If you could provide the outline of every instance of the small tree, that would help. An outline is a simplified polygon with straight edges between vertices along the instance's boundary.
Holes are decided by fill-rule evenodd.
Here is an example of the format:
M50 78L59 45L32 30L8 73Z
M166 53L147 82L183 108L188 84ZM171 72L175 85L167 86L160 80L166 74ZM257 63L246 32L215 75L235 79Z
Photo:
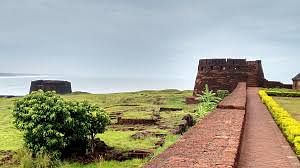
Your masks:
M63 151L74 143L80 142L82 146L92 148L92 152L94 147L87 144L94 144L95 134L104 132L105 128L110 122L109 116L104 111L98 107L90 104L86 102L82 103L78 102L67 102L53 92L45 92L41 91L34 92L17 101L13 113L15 126L24 132L24 139L26 147L30 149L34 154L41 153L48 153L57 158L60 157Z

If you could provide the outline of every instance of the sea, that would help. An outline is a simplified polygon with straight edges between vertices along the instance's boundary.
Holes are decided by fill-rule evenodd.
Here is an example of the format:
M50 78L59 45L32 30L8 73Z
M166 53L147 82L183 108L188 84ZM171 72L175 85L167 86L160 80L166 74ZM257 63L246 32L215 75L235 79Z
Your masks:
M113 93L124 92L129 92L145 90L158 90L169 89L188 90L192 90L194 84L192 80L188 81L180 78L171 78L167 79L157 78L111 78L85 77L63 76L56 76L41 75L37 76L0 76L0 95L8 95L21 96L25 95L29 93L31 81L38 80L66 80L71 82L73 91L77 91L86 92L97 94Z

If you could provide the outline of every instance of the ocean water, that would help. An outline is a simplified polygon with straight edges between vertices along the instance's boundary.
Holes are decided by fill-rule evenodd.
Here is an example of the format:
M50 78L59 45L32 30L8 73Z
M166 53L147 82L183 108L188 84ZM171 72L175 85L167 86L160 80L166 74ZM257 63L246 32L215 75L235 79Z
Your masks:
M146 90L155 90L168 89L191 90L193 87L193 81L188 81L181 79L160 79L138 78L110 78L82 77L60 76L15 76L11 77L3 76L0 79L0 95L15 95L19 96L28 94L30 87L31 81L43 79L44 80L66 80L72 82L72 91L79 91L93 93L109 93L124 92Z

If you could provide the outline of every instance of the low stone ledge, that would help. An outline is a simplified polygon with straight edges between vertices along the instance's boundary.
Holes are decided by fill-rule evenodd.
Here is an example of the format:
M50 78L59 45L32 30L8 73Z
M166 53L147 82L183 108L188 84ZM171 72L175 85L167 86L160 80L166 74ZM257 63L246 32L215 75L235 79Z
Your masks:
M124 125L122 124L133 125L139 124L148 125L155 125L158 120L156 119L130 119L118 117L117 120L117 124Z
M217 107L217 108L226 109L236 109L245 110L246 108L246 97L247 91L246 93L247 87L245 82L240 82L237 86L235 90L228 96L224 98L224 100L219 103Z

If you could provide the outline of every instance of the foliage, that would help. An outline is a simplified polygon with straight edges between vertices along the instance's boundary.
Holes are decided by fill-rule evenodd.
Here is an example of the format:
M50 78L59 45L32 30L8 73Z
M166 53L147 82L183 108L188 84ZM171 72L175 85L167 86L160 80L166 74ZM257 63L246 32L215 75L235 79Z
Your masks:
M198 107L197 115L201 118L202 118L207 115L207 114L211 112L215 109L216 105L215 103L209 102L203 102L199 104Z
M273 117L278 126L279 126L289 142L294 146L296 153L296 154L300 155L300 123L291 116L288 111L281 107L277 102L273 100L273 98L269 96L265 90L261 90L260 89L259 94L263 102L267 107L272 114Z
M278 89L276 90L272 89L274 90L267 90L266 92L269 96L273 96L288 97L300 97L300 92L298 91L286 91Z
M179 135L170 134L165 137L165 142L162 147L159 147L155 152L152 158L156 157L158 155L168 148L172 145L178 140L179 136Z
M212 109L215 109L217 105L222 99L223 98L218 97L217 94L212 91L209 90L208 85L205 85L205 89L206 90L202 91L202 95L200 97L201 102L200 103L198 106L198 108L197 115L202 118L203 117L209 113L210 112L214 110Z
M134 159L130 160L122 161L123 162L113 160L109 161L101 160L100 162L96 163L87 164L73 163L66 163L61 166L61 168L138 168L143 166L143 164L148 160L146 159Z
M102 133L110 121L108 115L101 109L93 105L91 105L86 102L81 103L77 102L67 102L53 92L45 92L41 91L34 92L17 101L16 101L13 113L15 126L24 132L24 140L26 147L32 151L34 155L49 153L54 157L60 157L63 151L77 142L81 143L83 147L93 149L93 141L96 133Z
M173 112L161 112L160 114L163 128L158 128L157 125L139 125L134 128L138 130L141 129L152 132L162 132L167 134L165 145L170 144L168 140L168 136L174 136L168 132L175 128L180 122L183 116L190 113L194 118L198 118L195 112L197 105L189 105L185 104L185 97L190 96L193 92L190 90L183 91L173 90L161 90L157 91L144 91L119 93L101 94L93 94L79 93L63 95L61 97L67 101L77 102L88 101L88 102L104 108L107 113L121 112L122 117L126 113L135 112L136 118L144 118L144 116L139 114L152 113L152 111L161 107L174 107L183 108L183 110L175 113ZM20 148L24 142L22 138L24 134L14 127L13 122L13 103L22 98L0 98L0 150L11 150L15 151ZM107 126L107 131L101 134L97 134L105 143L120 150L124 151L138 149L150 149L154 148L155 144L159 139L154 136L148 136L144 139L138 139L136 140L130 137L135 131L126 132L127 128L124 129L122 125ZM99 167L99 165L106 167L139 167L144 163L148 161L148 158L144 159L135 159L122 162L116 161L99 161L89 164L71 163L67 161L63 163L62 167ZM152 151L162 151L168 147L163 148L159 148ZM4 167L12 167L8 164L5 164ZM162 104L157 103L158 99ZM176 140L174 138L173 144ZM15 167L19 165L12 165Z
M102 134L97 136L98 137L104 141L107 145L119 150L126 151L138 149L150 149L155 148L155 143L159 141L159 138L151 136L147 137L144 139L133 139L131 136L137 132L135 131L113 131L109 130Z
M17 150L15 157L15 159L20 161L20 166L18 167L27 168L46 168L57 167L59 164L60 163L56 160L51 160L50 156L46 154L39 154L34 158L32 157L32 153L28 150L24 148L22 149Z
M217 90L216 95L218 97L222 99L223 99L227 96L229 95L229 91L227 90Z
M211 89L210 91L207 84L205 85L205 89L206 90L202 91L202 93L200 97L201 102L208 102L215 103L215 104L219 103L222 99L217 96L216 93L214 93Z

